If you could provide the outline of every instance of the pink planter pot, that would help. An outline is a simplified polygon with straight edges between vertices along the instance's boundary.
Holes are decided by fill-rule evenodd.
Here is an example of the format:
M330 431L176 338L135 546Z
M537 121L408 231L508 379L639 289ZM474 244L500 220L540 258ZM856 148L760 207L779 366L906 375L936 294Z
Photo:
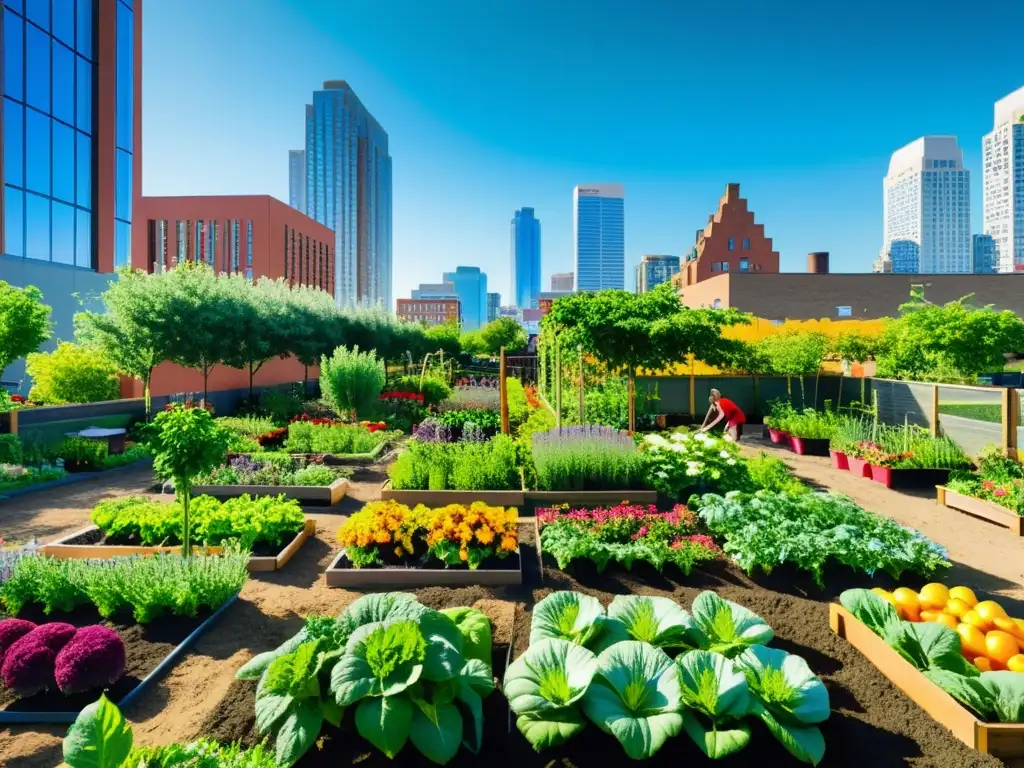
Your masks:
M790 434L789 439L792 450L799 455L818 456L827 456L829 452L828 446L830 442L826 439L814 438L801 438Z
M870 469L870 476L873 481L881 484L888 488L892 488L892 468L872 465L869 465Z
M848 458L845 453L830 450L829 452L831 459L833 468L840 470L849 471L850 467Z
M848 463L849 469L855 476L863 478L871 478L872 476L870 466L866 460L861 459L850 456L848 457Z
M789 440L789 435L786 433L770 427L768 429L770 441L774 444L788 444Z

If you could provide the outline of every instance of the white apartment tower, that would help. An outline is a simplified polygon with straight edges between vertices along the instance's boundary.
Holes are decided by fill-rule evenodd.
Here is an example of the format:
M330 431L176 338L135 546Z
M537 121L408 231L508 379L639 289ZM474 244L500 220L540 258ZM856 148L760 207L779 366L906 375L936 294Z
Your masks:
M883 185L884 203L884 252L888 254L892 273L968 273L972 272L970 217L969 172L963 166L962 150L958 147L956 137L930 136L918 139L893 153Z
M1011 272L1024 270L1024 86L994 104L994 130L983 137L983 233L991 236L994 244L994 264L996 272Z

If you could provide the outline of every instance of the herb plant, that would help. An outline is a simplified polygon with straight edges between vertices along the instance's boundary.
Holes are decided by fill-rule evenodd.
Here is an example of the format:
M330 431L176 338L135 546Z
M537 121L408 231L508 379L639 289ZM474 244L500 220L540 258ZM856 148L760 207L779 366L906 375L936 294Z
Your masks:
M644 487L644 473L636 445L630 435L608 427L587 425L578 427L566 427L543 433L535 433L532 438L532 457L535 470L537 488L544 491L575 490L628 490Z
M387 470L394 489L403 490L518 490L521 486L515 442L507 435L498 435L484 443L427 443L416 440L409 441L407 448Z
M383 363L373 350L363 352L356 346L350 349L345 347L338 347L329 358L326 354L321 361L320 385L325 398L337 413L343 415L371 416L384 385L386 377Z
M296 454L325 454L338 455L370 453L382 443L394 438L395 434L378 430L372 431L359 425L320 425L305 421L294 421L288 427L288 436L283 447L286 451Z

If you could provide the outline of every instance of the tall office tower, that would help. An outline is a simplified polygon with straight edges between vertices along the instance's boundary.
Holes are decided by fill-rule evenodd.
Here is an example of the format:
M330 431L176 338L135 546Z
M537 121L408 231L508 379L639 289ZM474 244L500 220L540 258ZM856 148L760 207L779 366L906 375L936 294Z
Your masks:
M307 182L305 150L289 150L289 205L303 213L306 213L306 186Z
M662 283L667 282L680 271L680 257L671 255L655 255L647 254L642 257L636 268L636 293L645 293Z
M133 212L141 192L142 147L141 142L142 0L80 0L76 2L8 2L2 3L2 159L0 165L0 279L18 287L36 285L53 311L54 333L43 349L51 350L59 339L73 339L72 315L83 310L104 311L96 298L109 284L117 267L145 267L145 260L133 259L132 238L145 237L144 227L133 228ZM0 375L1 380L14 383L26 378L20 360Z
M976 274L991 274L997 272L995 257L995 243L992 235L982 234L973 234L972 239L972 271Z
M983 137L983 232L992 236L994 244L995 269L999 272L1024 271L1024 86L994 104L994 130Z
M890 256L893 273L968 273L972 272L971 251L969 171L964 168L962 154L955 137L929 136L918 139L893 153L888 172L883 181L884 207L884 246Z
M487 323L487 275L477 267L458 266L454 272L443 273L443 281L454 285L460 304L462 323L462 329L466 331L477 330Z
M379 305L390 310L392 305L392 162L388 148L388 136L345 81L326 81L322 90L313 92L313 104L306 107L306 158L307 168L306 214L334 230L336 262L335 296L340 306Z
M576 291L596 291L606 289L623 289L625 280L624 241L624 188L621 183L581 184L573 189L573 208Z
M537 308L540 289L541 257L541 224L535 217L534 208L522 208L515 211L511 224L511 256L512 300L519 309Z
M501 298L500 293L494 292L487 292L487 315L486 319L488 323L498 319L500 315Z
M574 291L574 272L568 273L558 273L552 274L550 282L550 290L553 292Z

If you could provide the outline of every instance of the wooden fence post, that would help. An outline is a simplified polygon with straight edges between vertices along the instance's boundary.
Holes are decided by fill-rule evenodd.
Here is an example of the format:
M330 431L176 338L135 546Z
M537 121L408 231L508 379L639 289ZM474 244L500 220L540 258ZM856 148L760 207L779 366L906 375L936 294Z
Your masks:
M933 385L931 411L931 422L930 420L931 434L934 437L938 437L940 432L939 417L939 388L937 384Z
M557 429L561 427L562 417L561 399L562 393L562 374L560 350L560 345L557 335L555 341L555 405L556 425Z
M1003 388L1002 395L1002 438L1004 454L1013 458L1017 458L1017 432L1019 420L1018 407L1018 396L1016 388Z
M694 374L691 367L691 372L689 378L689 408L691 419L695 419L696 415L695 380Z
M501 428L502 434L509 435L509 419L507 397L506 373L507 367L505 349L503 345L500 349L499 385Z

